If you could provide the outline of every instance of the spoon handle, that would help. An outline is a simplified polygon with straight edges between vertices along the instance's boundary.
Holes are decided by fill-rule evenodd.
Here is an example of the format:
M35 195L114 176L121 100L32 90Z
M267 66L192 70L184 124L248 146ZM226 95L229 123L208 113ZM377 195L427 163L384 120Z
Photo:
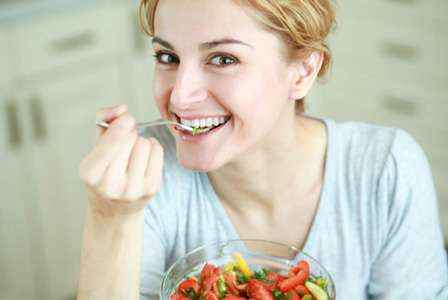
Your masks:
M137 128L153 126L166 125L174 125L188 131L192 131L194 130L192 127L188 126L178 123L171 121L150 121L152 122L137 123L135 127ZM95 123L98 126L105 127L103 128L108 128L109 126L109 124L105 122L96 120Z

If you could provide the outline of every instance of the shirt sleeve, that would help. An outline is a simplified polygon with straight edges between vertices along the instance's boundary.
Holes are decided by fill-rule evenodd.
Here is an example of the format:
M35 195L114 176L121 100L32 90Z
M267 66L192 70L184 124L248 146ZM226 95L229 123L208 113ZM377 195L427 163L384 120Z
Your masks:
M385 209L380 211L382 215L378 216L382 221L381 249L374 259L371 274L371 280L367 289L370 299L393 300L415 297L419 299L444 300L448 299L448 265L439 218L437 198L428 161L419 145L407 134L402 131L398 131L380 179L377 199L386 199Z

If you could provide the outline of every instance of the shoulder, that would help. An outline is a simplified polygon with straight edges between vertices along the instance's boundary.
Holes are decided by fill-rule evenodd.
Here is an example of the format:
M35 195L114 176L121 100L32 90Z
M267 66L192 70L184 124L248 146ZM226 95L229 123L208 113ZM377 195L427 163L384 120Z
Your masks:
M339 122L330 120L326 120L329 133L329 139L332 144L337 155L345 161L356 165L357 163L366 166L378 168L381 173L385 168L392 164L397 168L404 169L408 169L414 164L420 164L427 165L427 159L421 147L411 135L402 129L353 121L345 122Z
M433 201L436 199L435 190L429 163L422 148L410 134L401 129L358 122L341 122L326 120L329 133L329 153L327 158L332 169L328 171L344 182L343 186L352 193L353 198L367 205L375 203L377 208L382 207L387 211L397 204L401 207L409 206L409 201L415 202L417 196Z
M423 150L414 138L408 133L401 129L357 122L342 122L328 121L329 131L333 131L332 136L335 155L335 164L347 178L346 186L355 192L356 197L365 196L357 199L366 205L375 205L379 218L383 218L387 215L391 216L392 210L399 214L405 211L411 206L418 206L422 208L426 205L435 205L437 201L436 193L428 160Z

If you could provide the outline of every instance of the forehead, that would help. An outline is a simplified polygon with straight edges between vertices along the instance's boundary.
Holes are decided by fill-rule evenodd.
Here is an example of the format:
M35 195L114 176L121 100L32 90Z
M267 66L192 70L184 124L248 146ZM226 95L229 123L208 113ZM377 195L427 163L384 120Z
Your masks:
M198 39L202 41L217 39L225 37L229 37L249 41L257 42L257 39L268 39L263 43L270 42L269 39L277 40L277 37L263 29L251 16L252 12L250 8L238 4L232 0L160 0L155 13L154 22L154 34L164 39L172 40L181 39L190 41Z

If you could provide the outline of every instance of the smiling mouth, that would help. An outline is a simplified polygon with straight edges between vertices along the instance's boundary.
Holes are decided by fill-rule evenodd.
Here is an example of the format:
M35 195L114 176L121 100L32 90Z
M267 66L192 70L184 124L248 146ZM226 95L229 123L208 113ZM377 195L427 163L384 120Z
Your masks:
M204 118L188 120L181 118L180 119L180 123L187 126L194 128L194 132L187 131L183 131L193 135L206 133L221 126L227 122L230 118L231 117L211 117L209 118Z

